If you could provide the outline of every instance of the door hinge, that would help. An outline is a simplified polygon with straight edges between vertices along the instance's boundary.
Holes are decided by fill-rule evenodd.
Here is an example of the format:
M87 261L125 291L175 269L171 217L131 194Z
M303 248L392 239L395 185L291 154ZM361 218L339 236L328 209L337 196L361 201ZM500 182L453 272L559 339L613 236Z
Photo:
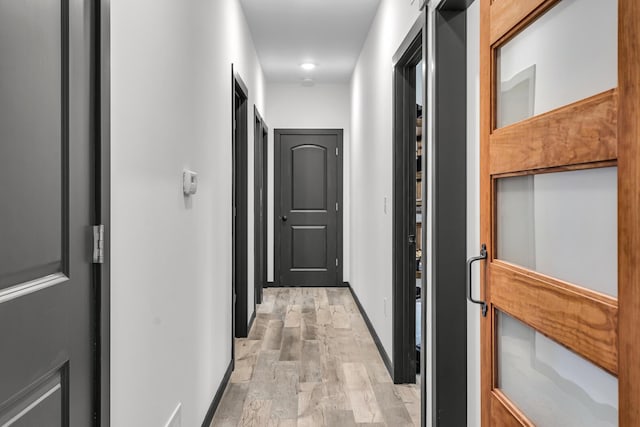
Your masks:
M336 212L340 211L339 210L339 204L340 203L336 202Z
M336 156L339 156L339 149L337 146L335 150Z
M337 257L335 261L335 266L338 267L339 265L339 261Z
M96 264L104 264L104 225L93 225L93 258L92 262Z

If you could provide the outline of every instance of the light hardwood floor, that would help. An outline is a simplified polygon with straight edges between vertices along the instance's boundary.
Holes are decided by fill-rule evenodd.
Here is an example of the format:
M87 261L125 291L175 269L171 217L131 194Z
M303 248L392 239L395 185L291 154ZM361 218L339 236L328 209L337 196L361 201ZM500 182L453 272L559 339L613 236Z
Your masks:
M259 427L298 426L419 426L420 412L419 389L414 385L394 385L385 367L372 338L348 288L269 288L264 290L263 303L258 307L255 321L247 339L237 339L235 368L211 426L255 426Z

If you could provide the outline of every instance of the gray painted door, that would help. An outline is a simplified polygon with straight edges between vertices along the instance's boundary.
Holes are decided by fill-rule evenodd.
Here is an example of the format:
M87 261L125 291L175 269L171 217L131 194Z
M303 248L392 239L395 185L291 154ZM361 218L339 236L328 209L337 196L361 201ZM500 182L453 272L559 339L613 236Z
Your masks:
M341 170L340 166L342 134L342 130L276 130L277 169L280 178L276 183L276 190L279 206L277 222L279 231L279 272L280 286L330 286L339 284L339 264L341 237L339 227L339 212L341 201Z
M92 202L91 119L92 115L91 44L91 2L83 0L0 0L0 426L73 426L84 427L92 425L92 299L90 225Z

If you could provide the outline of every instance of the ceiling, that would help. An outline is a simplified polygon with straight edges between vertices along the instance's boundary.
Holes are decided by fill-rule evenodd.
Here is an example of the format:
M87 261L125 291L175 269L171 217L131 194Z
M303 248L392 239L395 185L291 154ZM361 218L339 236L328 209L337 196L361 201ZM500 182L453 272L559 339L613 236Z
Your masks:
M329 83L348 82L377 10L380 0L240 0L247 19L266 79L271 82L301 83L305 77L311 77L315 83ZM304 71L299 65L306 62L317 64L313 71Z

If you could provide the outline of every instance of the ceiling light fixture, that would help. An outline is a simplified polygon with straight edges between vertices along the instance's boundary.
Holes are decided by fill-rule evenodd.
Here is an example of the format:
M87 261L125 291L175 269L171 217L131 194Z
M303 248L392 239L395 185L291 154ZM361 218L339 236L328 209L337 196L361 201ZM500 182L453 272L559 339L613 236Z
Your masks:
M302 86L309 87L314 86L315 84L314 80L310 78L306 78L302 80Z
M300 65L303 70L309 71L313 70L316 66L314 63L307 62Z

